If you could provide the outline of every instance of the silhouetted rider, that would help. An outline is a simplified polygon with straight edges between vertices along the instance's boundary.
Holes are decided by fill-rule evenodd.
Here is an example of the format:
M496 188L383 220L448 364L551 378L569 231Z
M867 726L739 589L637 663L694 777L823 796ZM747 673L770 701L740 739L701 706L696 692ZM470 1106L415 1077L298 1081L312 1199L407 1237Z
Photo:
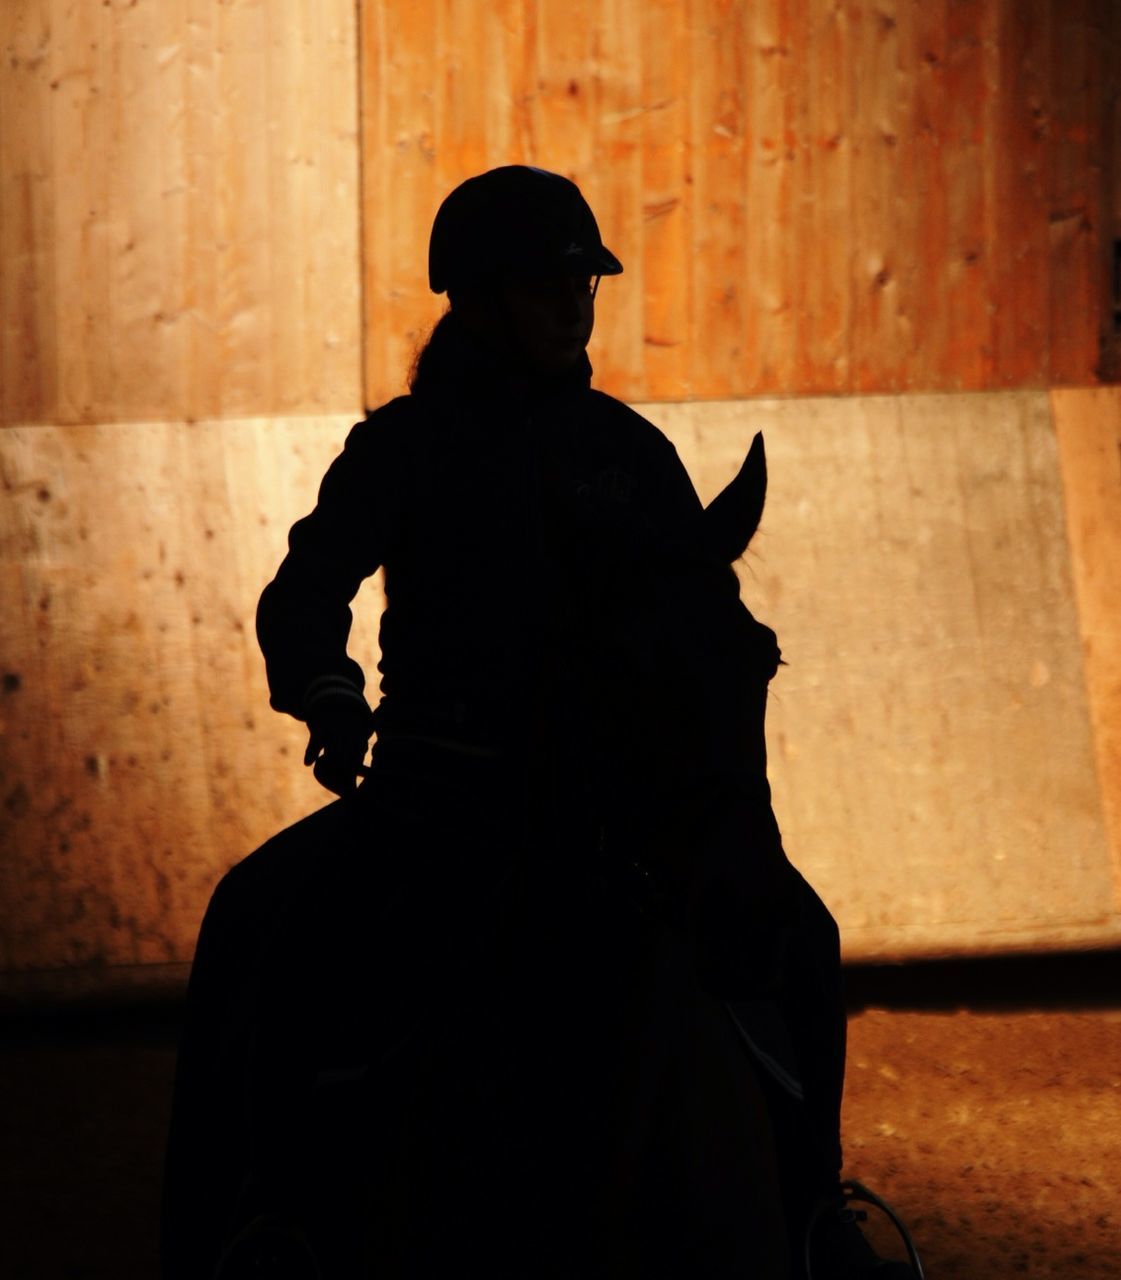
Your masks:
M589 554L622 567L692 554L704 541L702 506L673 447L654 426L612 397L591 389L587 349L600 277L622 272L577 187L563 177L525 166L507 166L470 179L448 195L435 218L430 245L429 284L451 302L416 362L409 392L366 415L325 475L315 509L291 529L288 554L260 599L257 622L273 707L308 724L307 763L324 786L342 796L355 792L372 735L377 735L368 773L381 803L431 810L458 804L466 831L498 818L510 847L533 843L531 862L560 869L554 879L537 877L545 968L568 943L567 922L583 910L579 878L563 874L567 863L593 865L609 796L596 792L595 738L597 709L571 663L570 643L576 635L595 659L595 632L572 624ZM796 957L807 971L783 1011L806 1060L823 1078L821 1120L790 1122L805 1129L786 1153L794 1234L810 1200L839 1186L839 1101L845 1051L835 924L805 886L805 935ZM722 1138L719 1114L702 1140L717 1143L692 1165L694 1236L727 1230L728 1258L769 1275L773 1228L748 1165L736 1172L735 1134ZM384 567L387 605L381 624L381 699L371 711L362 668L347 654L352 602L363 580ZM850 1280L911 1275L875 1258L854 1226L833 1214L816 1279ZM763 690L777 658L773 634L752 621ZM735 1218L752 1194L756 1239L740 1239ZM710 1061L728 1064L719 1028L706 1028ZM726 1166L709 1158L723 1141ZM819 978L829 990L805 997Z
M623 270L600 236L594 217L574 183L540 170L512 165L469 180L447 197L433 224L429 265L432 289L449 294L451 305L416 362L410 393L368 414L324 477L315 510L291 529L288 554L261 598L257 624L274 708L306 721L309 731L307 758L320 782L338 795L353 791L372 731L378 731L374 762L407 742L434 764L455 754L518 756L548 737L546 705L554 695L550 651L564 607L565 540L572 527L593 528L604 543L620 539L656 555L657 540L694 538L701 505L673 447L657 429L617 400L590 388L589 342L599 278ZM352 597L377 567L384 565L387 605L381 624L381 702L372 713L365 698L365 674L347 652Z

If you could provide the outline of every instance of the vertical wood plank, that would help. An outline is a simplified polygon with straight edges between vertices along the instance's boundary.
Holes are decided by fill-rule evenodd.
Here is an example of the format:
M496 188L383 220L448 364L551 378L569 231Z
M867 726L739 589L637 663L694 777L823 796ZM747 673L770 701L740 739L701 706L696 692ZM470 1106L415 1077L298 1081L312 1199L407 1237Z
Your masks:
M110 328L98 326L98 355L110 373L110 382L95 409L99 417L115 416L116 403L127 403L136 417L159 417L165 406L175 402L181 356L175 337L174 308L161 296L165 265L162 226L163 154L175 144L168 127L170 111L181 107L181 97L174 95L169 103L167 69L175 61L162 59L158 34L159 12L152 4L139 4L124 8L109 8L112 15L112 75L105 85L109 99L109 125L113 149L111 208L112 231L109 247Z
M897 267L906 319L902 349L898 353L899 385L909 390L943 386L951 320L944 291L944 278L950 249L948 196L945 175L945 154L949 144L944 136L943 116L947 90L947 0L928 0L920 5L904 5L897 10L901 88L903 95L902 142L898 175L900 236L907 253Z
M684 398L692 392L689 370L691 270L690 229L693 202L687 130L689 118L688 48L692 37L688 7L675 0L652 0L641 6L639 31L642 50L643 136L642 140L643 240L640 266L644 299L644 397L665 400Z
M562 5L549 4L547 0L538 0L536 23L536 87L533 116L533 136L537 164L586 185L593 176L594 145L593 140L593 37L596 0L571 0Z
M1117 897L1121 900L1121 623L1117 608L1117 591L1121 578L1121 387L1053 391L1050 397L1062 468L1067 530L1072 554L1072 570L1077 597L1087 687L1103 805L1111 838L1114 884Z
M387 378L389 329L382 300L389 287L387 240L389 234L391 203L383 194L391 175L387 89L389 56L386 7L363 0L359 7L359 108L361 159L362 291L362 339L363 403L370 408L387 398Z
M272 349L273 319L268 313L266 296L252 288L254 279L267 279L271 200L279 194L280 178L272 178L266 146L221 146L216 194L217 272L218 371L221 381L221 400L233 415L251 414L274 387L275 356ZM268 9L254 0L237 0L219 8L215 32L219 97L217 101L219 140L268 138L270 102L268 68L271 32ZM262 350L261 334L269 338Z
M62 0L4 6L5 69L0 129L5 175L0 273L0 412L5 422L162 419L283 407L307 411L330 401L358 403L359 353L354 10L348 0L286 0L274 6L255 0L139 0L131 4L77 4ZM8 103L10 86L18 87L18 105Z
M1047 135L1049 127L1049 59L1051 0L1002 0L997 7L996 82L989 125L992 137L1000 143L989 152L995 196L986 211L986 239L990 249L990 294L993 311L993 380L1005 386L1045 386L1049 371L1049 259Z
M722 387L744 385L761 394L792 383L795 322L791 277L795 255L794 184L801 144L796 132L797 83L802 74L802 47L795 39L790 0L771 0L746 9L745 62L747 102L744 110L745 210L741 221L729 231L735 236L742 230L745 253L741 259L728 258L727 272L740 273L744 280L735 297L743 299L737 317L742 338L742 353L725 372ZM744 165L728 165L731 173Z
M854 141L850 179L850 207L855 251L852 268L852 385L854 390L895 389L900 383L896 354L902 346L899 322L901 284L899 274L909 246L900 243L897 202L900 196L896 158L901 130L899 115L899 5L896 0L869 2L853 7L853 45L856 55L850 78L850 115ZM915 199L917 194L912 188L907 198Z
M1105 95L1106 125L1106 172L1103 188L1107 194L1106 231L1102 252L1104 278L1109 282L1103 326L1105 334L1099 376L1108 383L1121 382L1121 6L1113 5L1104 55L1107 79Z
M487 161L486 102L488 86L500 77L501 69L485 61L487 49L487 32L496 15L490 6L474 6L467 0L444 0L438 11L438 25L431 35L433 51L431 74L436 101L436 124L434 140L436 188L439 192L446 192L468 177L492 167Z
M358 12L353 0L333 4L326 10L320 0L305 0L306 28L313 36L306 78L318 84L320 111L305 115L305 124L312 127L314 161L309 174L307 202L302 211L306 233L301 260L308 275L313 324L308 335L309 360L303 393L293 410L353 413L362 405L361 166L358 53ZM303 332L297 315L288 321L295 332Z
M438 26L438 0L423 0L411 5L374 10L371 19L379 42L374 61L381 73L376 90L383 96L381 150L367 157L366 180L376 211L371 230L382 233L376 244L382 267L374 280L367 278L366 314L379 333L382 358L371 393L375 404L401 392L419 345L443 306L428 290L426 240L440 200L447 194L436 180L436 67L433 61L433 34Z
M27 415L50 414L55 408L57 364L53 307L55 289L53 251L55 235L54 193L47 168L54 140L49 102L40 87L46 75L54 76L53 27L48 0L0 7L0 51L4 58L4 74L0 76L0 340L0 421Z
M598 6L593 34L593 159L584 191L595 213L604 241L624 264L624 276L604 281L597 299L597 339L591 353L598 376L611 383L621 398L636 399L645 391L643 220L643 177L642 148L646 108L642 97L641 48L634 35L640 30L643 0L606 0Z
M692 262L690 378L694 394L709 398L728 394L743 378L748 307L745 295L748 258L748 225L745 206L746 181L747 95L758 69L747 62L748 11L729 0L695 0L693 38L690 43L692 167ZM756 8L769 12L776 0L766 0ZM776 229L759 226L769 237Z
M838 392L850 387L850 329L852 298L853 242L849 212L853 139L847 105L847 90L852 70L848 9L841 1L803 0L793 7L798 21L795 49L803 49L804 74L797 76L799 155L788 250L791 260L794 368L787 383L815 392ZM797 74L800 59L789 59Z
M486 169L505 164L528 162L529 140L526 126L528 101L533 91L532 82L534 63L531 53L534 44L532 0L499 0L485 8L483 63L488 73L482 77L485 95L483 105Z
M201 0L186 0L186 15L183 33L183 78L184 180L187 191L183 252L184 260L183 322L187 326L186 349L189 383L184 416L194 420L221 414L223 374L219 314L220 264L216 247L223 243L219 189L222 177L213 159L219 152L224 123L219 105L221 94L219 36L220 9Z
M65 8L56 0L52 7L52 96L55 126L48 161L55 200L68 213L55 215L51 227L55 273L52 289L52 317L60 356L56 368L57 379L44 420L85 421L95 418L111 392L111 361L105 335L112 332L110 280L111 242L110 182L113 141L106 108L113 94L110 87L112 39L111 15L102 7ZM24 420L41 420L33 410Z
M1093 0L1074 0L1055 7L1051 29L1051 72L1050 197L1051 285L1050 313L1052 386L1083 382L1096 362L1100 339L1100 243L1103 209L1102 198L1103 116L1094 106L1101 100L1103 81L1104 10Z
M930 4L773 0L752 7L735 0L705 0L664 11L647 5L638 19L613 0L597 0L570 14L527 0L519 18L501 6L502 23L518 22L538 64L533 93L519 96L512 131L531 140L541 162L577 174L598 207L620 198L614 220L626 219L628 178L599 187L608 170L594 155L596 115L581 97L586 84L625 83L636 46L647 82L681 82L683 58L692 87L690 113L681 148L658 155L660 121L651 120L642 147L645 174L663 172L668 155L693 181L683 205L690 243L688 280L678 281L670 261L643 253L643 292L657 322L644 324L644 369L635 375L632 318L596 359L610 388L629 396L671 360L678 344L694 349L694 376L676 372L666 383L702 395L802 389L985 386L1045 379L1050 318L1043 320L1039 151L1049 102L1034 121L1020 108L1037 100L1040 58L1053 59L1044 5L1009 6L1006 0L930 0ZM687 306L690 342L657 334L681 305ZM738 168L743 178L738 190L706 189ZM484 18L474 15L456 42L466 49ZM1094 377L1087 330L1079 339L1087 377ZM646 201L653 210L672 209L673 194ZM711 332L742 334L729 351ZM747 208L736 223L713 207ZM777 140L775 157L765 154L762 139ZM509 48L491 33L483 48ZM862 351L860 371L844 348ZM735 129L720 117L729 102ZM851 193L846 209L838 204L839 191ZM580 130L592 129L590 155Z
M948 237L941 302L948 312L948 339L941 373L944 386L974 389L987 385L991 373L993 347L988 282L990 246L985 242L987 189L992 151L987 149L986 123L991 95L989 54L994 38L990 23L993 5L978 6L971 0L948 0L947 19L945 128Z

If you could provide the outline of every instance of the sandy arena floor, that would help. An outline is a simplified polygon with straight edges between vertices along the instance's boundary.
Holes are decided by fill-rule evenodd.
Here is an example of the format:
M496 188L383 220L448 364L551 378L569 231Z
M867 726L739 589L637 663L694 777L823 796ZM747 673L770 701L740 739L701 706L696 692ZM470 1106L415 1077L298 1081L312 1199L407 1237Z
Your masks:
M1121 956L1102 956L983 965L951 965L850 973L850 1045L846 1118L847 1172L885 1197L912 1227L930 1280L985 1280L1008 1277L1119 1280L1121 1261ZM21 1280L155 1280L156 1216L178 1011L164 1008L9 1017L0 1030L0 1276Z

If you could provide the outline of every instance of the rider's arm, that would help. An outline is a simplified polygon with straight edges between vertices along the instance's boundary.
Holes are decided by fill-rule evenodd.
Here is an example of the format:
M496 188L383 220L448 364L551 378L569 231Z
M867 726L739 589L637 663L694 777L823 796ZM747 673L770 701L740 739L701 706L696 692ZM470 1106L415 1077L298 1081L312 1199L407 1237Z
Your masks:
M349 606L364 579L373 574L383 561L394 518L394 404L373 413L351 430L343 450L324 475L314 511L294 524L289 534L288 551L274 578L261 595L257 612L257 636L265 661L272 708L306 721L322 706L340 707L349 704L369 715L364 693L365 677L361 667L346 652L353 617Z

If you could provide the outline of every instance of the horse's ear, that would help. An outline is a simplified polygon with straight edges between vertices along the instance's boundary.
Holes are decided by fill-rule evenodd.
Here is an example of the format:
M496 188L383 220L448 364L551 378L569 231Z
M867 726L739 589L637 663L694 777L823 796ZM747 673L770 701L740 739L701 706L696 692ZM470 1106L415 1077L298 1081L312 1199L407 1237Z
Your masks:
M724 563L731 563L744 553L760 522L765 502L767 483L766 460L762 433L756 433L741 469L732 481L706 508L703 517L706 542L710 551Z

